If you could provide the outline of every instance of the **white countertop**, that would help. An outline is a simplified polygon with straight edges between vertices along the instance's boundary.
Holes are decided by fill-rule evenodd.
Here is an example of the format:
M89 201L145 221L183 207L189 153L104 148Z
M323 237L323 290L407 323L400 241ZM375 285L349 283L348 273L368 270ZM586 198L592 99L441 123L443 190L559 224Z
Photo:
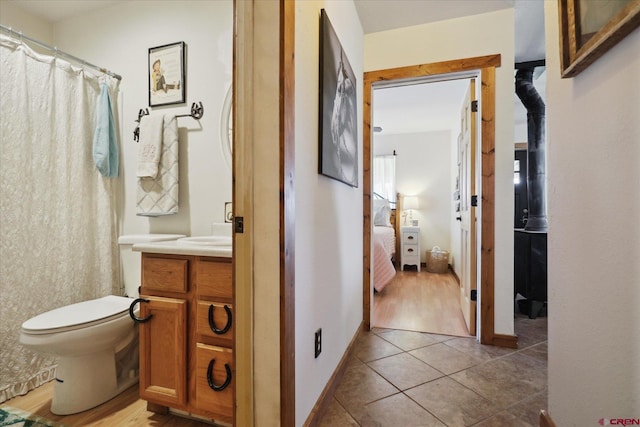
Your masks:
M232 258L232 252L231 247L223 246L192 245L190 244L180 244L175 240L170 241L166 241L146 243L141 243L133 245L132 250L140 252L166 254L203 256Z

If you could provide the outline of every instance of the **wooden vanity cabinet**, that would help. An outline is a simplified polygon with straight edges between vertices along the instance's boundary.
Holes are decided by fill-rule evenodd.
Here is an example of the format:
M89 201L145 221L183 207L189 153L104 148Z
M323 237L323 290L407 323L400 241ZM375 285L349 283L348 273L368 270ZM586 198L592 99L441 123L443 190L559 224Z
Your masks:
M170 408L208 419L233 423L234 401L234 366L232 262L230 258L142 253L142 283L140 297L146 300L140 304L140 368L140 397L148 401L150 410L165 411Z

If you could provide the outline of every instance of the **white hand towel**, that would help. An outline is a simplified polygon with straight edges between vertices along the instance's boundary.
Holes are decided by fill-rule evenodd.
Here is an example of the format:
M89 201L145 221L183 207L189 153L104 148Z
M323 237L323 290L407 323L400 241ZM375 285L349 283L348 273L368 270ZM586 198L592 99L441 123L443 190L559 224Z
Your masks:
M164 119L162 114L153 114L151 115L142 117L140 123L140 138L138 150L138 159L136 176L140 178L155 178L158 174L160 158L162 153L163 127Z
M137 200L137 215L153 217L176 214L179 206L179 175L178 160L179 151L177 118L168 114L164 117L162 150L158 174L155 178L138 177Z

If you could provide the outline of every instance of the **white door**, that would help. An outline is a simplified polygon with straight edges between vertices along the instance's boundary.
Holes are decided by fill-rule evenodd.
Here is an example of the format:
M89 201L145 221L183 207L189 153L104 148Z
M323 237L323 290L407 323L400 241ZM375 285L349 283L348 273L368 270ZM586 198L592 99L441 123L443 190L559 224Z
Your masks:
M471 293L476 290L477 263L476 256L476 209L471 202L472 195L476 195L476 119L477 113L473 111L472 104L475 99L475 90L476 80L472 79L461 110L461 130L459 138L460 174L460 206L461 228L461 252L460 303L465 321L471 335L476 335L476 302L471 300Z

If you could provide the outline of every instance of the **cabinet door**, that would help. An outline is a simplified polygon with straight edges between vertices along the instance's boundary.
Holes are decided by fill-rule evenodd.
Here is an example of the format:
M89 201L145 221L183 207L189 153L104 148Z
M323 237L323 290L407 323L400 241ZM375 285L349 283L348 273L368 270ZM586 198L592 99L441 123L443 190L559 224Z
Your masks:
M151 402L176 407L184 406L187 400L186 391L187 383L186 372L187 328L187 304L185 300L149 296L144 298L149 301L140 304L140 318L146 318L151 316L149 320L140 324L139 336L140 342L140 397Z
M231 349L198 343L196 351L197 352L196 385L196 406L200 409L216 415L216 419L224 421L231 421L233 414L234 390L233 353Z

